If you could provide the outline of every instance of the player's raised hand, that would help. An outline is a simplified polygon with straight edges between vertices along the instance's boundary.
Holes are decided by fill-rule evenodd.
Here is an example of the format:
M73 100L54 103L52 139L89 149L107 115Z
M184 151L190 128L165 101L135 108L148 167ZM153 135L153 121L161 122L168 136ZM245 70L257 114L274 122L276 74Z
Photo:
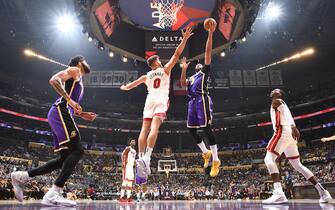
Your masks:
M190 63L189 61L188 63L186 57L183 57L180 62L181 66L182 64L182 69L185 69L185 71L188 67Z
M217 23L213 21L209 21L209 26L210 26L208 31L209 33L213 33L216 29Z
M183 38L185 39L189 39L193 34L193 29L190 27L186 28L186 29L181 31L182 33Z

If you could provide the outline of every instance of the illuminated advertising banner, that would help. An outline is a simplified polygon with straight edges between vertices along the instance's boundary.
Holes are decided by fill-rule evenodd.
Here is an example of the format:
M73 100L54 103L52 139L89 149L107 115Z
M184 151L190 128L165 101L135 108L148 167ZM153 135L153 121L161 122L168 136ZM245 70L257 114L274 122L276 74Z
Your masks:
M180 32L169 32L157 31L153 31L151 32L146 32L145 37L145 44L146 48L145 53L145 57L147 58L153 55L158 55L163 59L170 59L173 54L180 43L182 39L182 36ZM188 53L189 49L188 47L189 43L188 43L185 48L182 56L184 56L188 57Z

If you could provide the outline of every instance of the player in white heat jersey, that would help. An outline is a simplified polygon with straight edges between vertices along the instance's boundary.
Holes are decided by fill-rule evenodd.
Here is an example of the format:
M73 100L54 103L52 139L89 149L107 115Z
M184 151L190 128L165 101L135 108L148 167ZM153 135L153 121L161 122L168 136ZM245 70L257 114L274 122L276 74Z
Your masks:
M138 141L139 151L139 158L136 162L137 173L136 174L136 183L140 184L142 183L146 183L147 177L151 172L150 165L151 154L157 139L160 126L166 117L166 113L168 109L169 103L170 73L173 68L178 61L186 45L187 41L193 33L191 28L182 31L183 38L173 55L167 64L163 66L159 58L159 56L155 55L148 58L147 63L152 70L146 74L142 76L138 79L126 85L121 86L121 90L127 91L132 89L145 82L148 90L148 93L143 113L143 123Z
M120 201L125 202L125 201L130 202L131 200L131 194L135 175L134 171L134 167L136 155L136 150L134 149L136 145L136 140L134 139L130 139L127 146L122 153L121 157L122 161L122 177L123 181L122 183L120 197ZM126 196L125 194L126 191Z
M276 164L276 159L280 157L284 153L286 157L289 161L293 168L296 170L315 186L320 196L320 203L325 203L329 202L332 198L328 191L324 189L320 183L316 179L312 172L301 163L297 143L300 137L300 133L295 124L294 120L288 107L283 100L284 96L284 92L280 89L276 89L271 92L272 104L270 110L271 119L273 126L274 134L267 146L267 152L264 161L271 176L274 183L274 188L272 196L266 200L263 201L264 204L275 204L284 203L288 201L283 191L280 181L280 176L278 168Z

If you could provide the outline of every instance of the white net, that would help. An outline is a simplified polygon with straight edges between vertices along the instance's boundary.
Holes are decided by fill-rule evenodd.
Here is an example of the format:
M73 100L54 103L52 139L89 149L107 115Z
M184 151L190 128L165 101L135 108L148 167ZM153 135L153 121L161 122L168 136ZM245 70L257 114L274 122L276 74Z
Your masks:
M153 6L158 9L159 15L159 23L161 28L171 28L177 21L177 15L178 11L182 8L184 4L184 0L153 0Z

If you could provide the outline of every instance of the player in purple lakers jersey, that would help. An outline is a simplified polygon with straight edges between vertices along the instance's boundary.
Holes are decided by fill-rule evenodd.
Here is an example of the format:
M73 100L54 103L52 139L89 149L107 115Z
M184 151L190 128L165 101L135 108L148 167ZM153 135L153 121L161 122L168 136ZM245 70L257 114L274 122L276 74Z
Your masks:
M210 22L210 27L208 31L208 37L206 45L205 56L205 65L197 64L195 69L196 73L192 76L186 79L186 71L188 67L189 63L186 62L186 58L183 58L181 62L182 66L182 71L180 81L181 85L187 87L188 95L189 96L188 111L187 127L189 128L189 133L194 139L201 150L203 154L204 164L204 168L208 167L210 159L212 155L212 165L210 173L210 176L214 177L218 175L221 163L218 157L217 150L217 146L215 138L211 129L213 105L208 91L207 82L209 77L211 60L213 34L215 30L216 26L216 22ZM198 134L197 131L199 128L203 129L208 139L210 146L210 150L207 149L202 139Z
M53 206L75 206L76 202L65 199L62 195L62 189L65 183L73 171L76 165L83 155L84 151L80 141L81 141L80 134L73 117L78 116L85 120L92 121L96 118L96 113L84 112L79 104L83 96L84 86L83 88L82 76L90 72L90 67L82 56L76 56L70 60L69 67L66 69L55 74L50 80L51 85L61 97L57 99L50 109L48 115L48 121L53 133L54 143L54 151L59 152L59 156L55 159L49 161L43 165L25 172L20 171L11 173L11 176L16 199L22 202L23 198L23 185L33 177L45 174L48 174L58 169L62 169L59 174L52 187L43 197L42 204Z

